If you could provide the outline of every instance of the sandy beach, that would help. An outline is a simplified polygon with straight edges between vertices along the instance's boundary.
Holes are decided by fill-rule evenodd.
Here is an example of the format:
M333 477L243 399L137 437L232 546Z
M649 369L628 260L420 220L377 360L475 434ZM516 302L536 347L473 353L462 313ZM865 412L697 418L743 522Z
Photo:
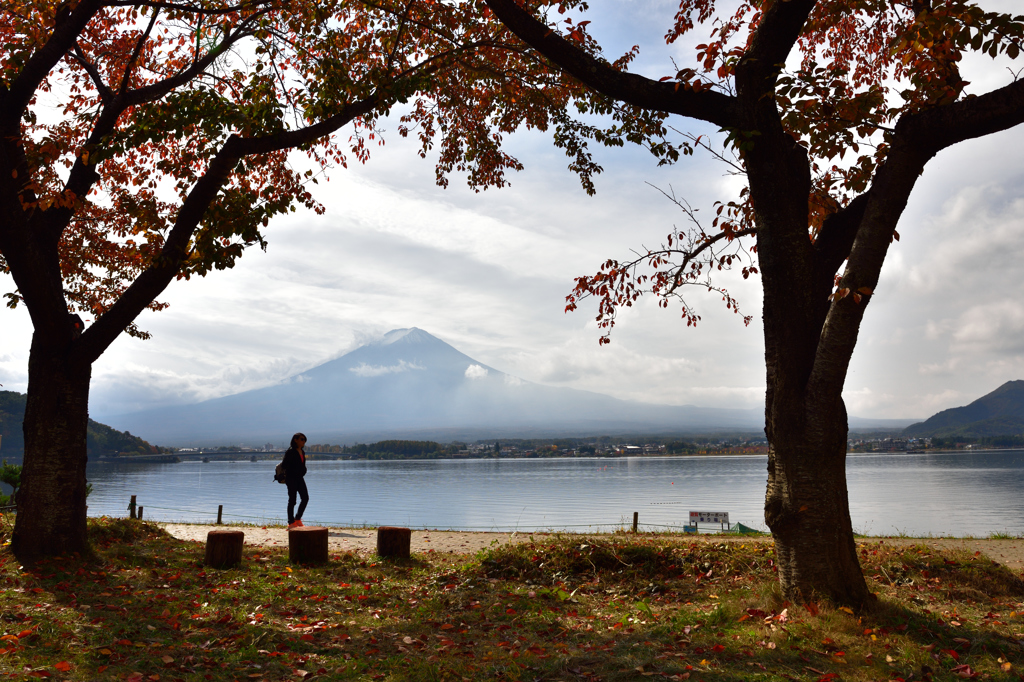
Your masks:
M432 552L462 554L472 554L491 546L539 540L551 534L543 533L510 533L425 530L413 529L411 537L411 550L414 554ZM1024 538L1002 539L877 537L857 539L858 545L885 544L900 546L926 545L940 549L960 549L971 553L979 552L1017 572L1024 572ZM376 549L376 528L329 528L329 548L331 552L348 552L373 553ZM245 532L245 545L288 547L287 528L279 526L229 526ZM181 540L204 542L209 531L219 527L214 525L159 523L167 532ZM772 542L769 536L737 536L708 534L697 536L667 536L676 542Z

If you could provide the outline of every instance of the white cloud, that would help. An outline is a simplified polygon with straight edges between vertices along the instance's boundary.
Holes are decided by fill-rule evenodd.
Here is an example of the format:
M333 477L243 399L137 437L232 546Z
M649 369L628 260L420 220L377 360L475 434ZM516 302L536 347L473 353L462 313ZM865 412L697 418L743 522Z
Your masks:
M951 376L960 363L959 358L949 358L942 362L932 363L920 363L917 370L922 374L928 375L935 374L939 374Z
M404 372L411 370L424 370L425 367L413 363L409 363L404 360L400 360L398 364L387 366L377 366L363 363L348 370L362 377L369 377Z
M465 372L465 377L472 380L481 379L488 377L489 371L485 368L477 364L473 364L468 366Z
M748 329L713 296L694 290L689 297L704 318L696 329L686 327L675 308L660 310L646 297L621 314L610 346L598 346L593 300L567 316L562 309L575 276L594 273L604 259L629 257L630 249L656 245L687 218L645 182L676 191L705 215L741 183L702 153L661 169L643 149L594 149L605 172L597 178L597 196L586 197L546 133L507 136L509 150L523 160L527 170L510 178L513 186L474 194L456 177L444 192L435 186L432 163L417 158L410 143L391 134L367 164L331 170L331 182L312 189L328 210L324 217L301 211L275 221L267 231L268 251L251 250L233 269L170 285L163 297L172 306L162 313L144 313L139 323L155 335L148 343L122 337L95 363L91 409L98 416L178 402L190 402L269 385L300 373L397 328L419 327L453 344L479 363L515 377L651 402L753 408L763 403L765 376L759 280L724 279L755 322ZM851 414L864 417L920 417L967 402L1024 373L1024 304L1018 304L1020 254L1024 252L1024 169L1012 149L1024 148L1024 127L959 145L936 156L917 183L863 324L844 393ZM653 3L615 2L593 7L590 27L613 55L639 43L643 48L633 70L658 77L675 73L669 57L690 60L692 41L665 47L660 40L679 3L662 0ZM6 390L25 390L31 327L26 311L0 310L0 381ZM977 91L1010 78L1000 64L985 60L967 60L965 76ZM360 369L365 372L414 371L411 365ZM699 133L710 131L675 118L672 125ZM0 275L0 293L15 289L11 278ZM998 0L1010 8L1019 0Z
M971 352L984 352L997 354L1008 353L1016 355L1024 351L1024 303L1013 299L1001 299L972 307L961 315L951 337L956 350Z

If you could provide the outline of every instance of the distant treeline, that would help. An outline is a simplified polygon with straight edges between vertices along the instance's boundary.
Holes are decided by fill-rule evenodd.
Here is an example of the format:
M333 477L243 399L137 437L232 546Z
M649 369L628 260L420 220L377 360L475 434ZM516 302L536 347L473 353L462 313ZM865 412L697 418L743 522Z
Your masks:
M453 450L451 446L447 447L432 441L394 440L387 440L368 444L358 444L350 446L315 444L305 446L307 451L315 453L325 453L345 455L373 460L421 458L441 458L458 451L457 447Z
M152 446L146 441L127 432L122 432L89 419L87 429L87 449L89 457L150 454L157 453L159 449ZM10 391L0 391L0 454L6 457L22 458L24 451L24 438L22 426L27 399L26 395Z
M733 435L726 444L724 438L696 437L693 441L676 438L638 436L540 439L499 439L495 441L479 441L473 445L458 441L445 445L433 441L387 440L374 443L350 445L310 444L305 447L306 452L372 460L447 458L456 455L465 456L468 448L475 457L504 457L616 456L615 446L628 443L635 445L655 444L665 446L664 454L706 454L720 451L724 448L731 452L759 451L764 440Z
M934 437L931 440L931 446L936 449L949 448L954 448L959 444L968 444L977 445L985 447L1004 447L1009 448L1024 447L1024 435L999 435L1001 436L971 437L964 436Z

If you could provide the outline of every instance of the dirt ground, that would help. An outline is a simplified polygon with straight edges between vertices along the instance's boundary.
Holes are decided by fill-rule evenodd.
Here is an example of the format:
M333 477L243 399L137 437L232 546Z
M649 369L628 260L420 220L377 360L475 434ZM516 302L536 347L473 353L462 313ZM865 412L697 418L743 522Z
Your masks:
M413 529L411 539L411 553L441 553L472 554L488 547L510 543L528 542L546 535L539 533L496 533L426 530ZM910 538L862 538L857 541L859 545L883 543L900 546L925 545L941 549L961 549L972 553L979 552L1017 572L1024 572L1024 538L1008 539ZM332 553L350 551L372 553L376 548L376 529L329 528L329 548ZM287 528L278 526L230 526L245 532L245 544L260 546L288 546ZM204 542L209 531L219 527L210 525L162 523L167 532L178 539ZM745 536L700 535L698 540L710 542L771 542L771 537Z

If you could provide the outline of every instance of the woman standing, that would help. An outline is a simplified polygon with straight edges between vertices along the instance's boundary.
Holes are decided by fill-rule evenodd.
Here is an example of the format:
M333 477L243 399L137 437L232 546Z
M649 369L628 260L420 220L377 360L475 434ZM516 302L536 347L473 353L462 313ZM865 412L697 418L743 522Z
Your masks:
M288 493L288 500L287 515L289 528L302 527L301 517L308 503L309 495L304 479L306 471L304 447L307 439L303 433L295 433L292 438L289 447L282 462L285 472L285 481ZM301 500L297 512L294 514L297 493Z

